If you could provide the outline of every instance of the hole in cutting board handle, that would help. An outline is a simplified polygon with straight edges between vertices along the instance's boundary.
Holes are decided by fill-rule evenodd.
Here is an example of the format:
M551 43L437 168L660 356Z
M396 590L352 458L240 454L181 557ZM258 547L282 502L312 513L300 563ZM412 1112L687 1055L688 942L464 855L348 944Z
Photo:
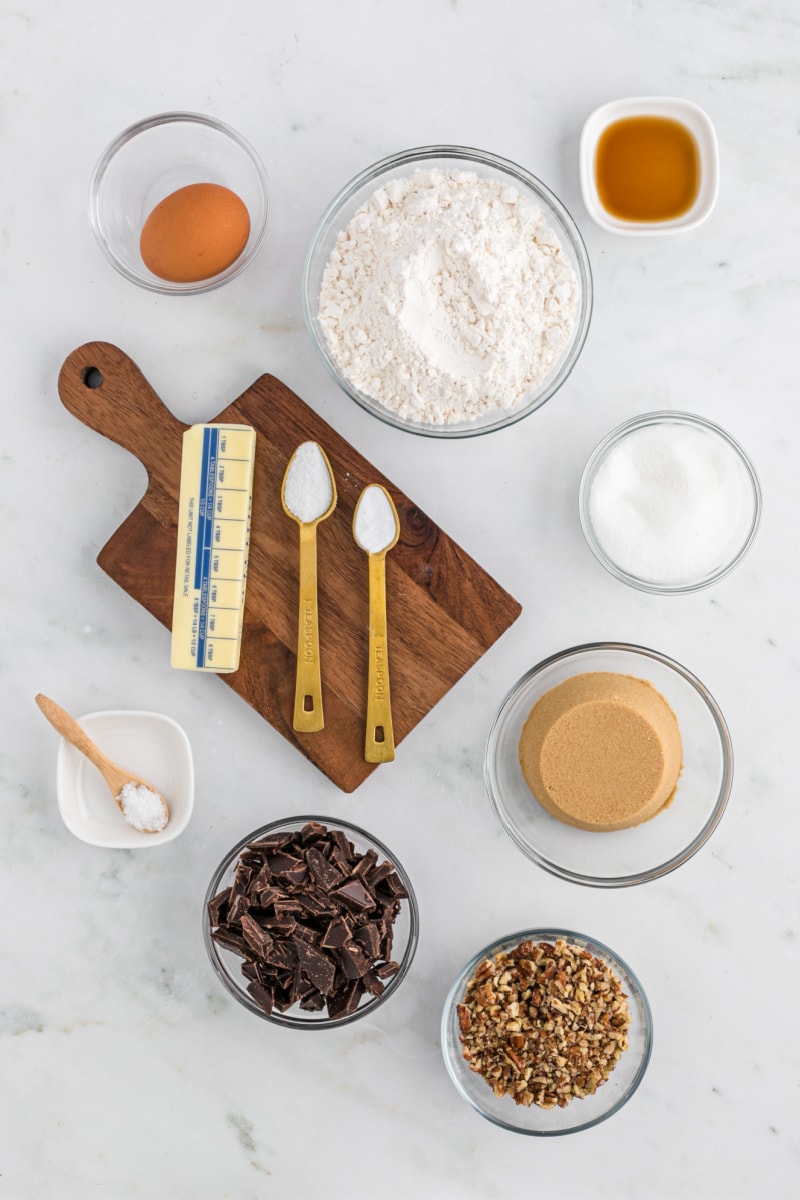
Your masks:
M83 372L83 381L86 386L91 389L97 389L103 384L104 380L102 373L98 368L93 367L86 367Z

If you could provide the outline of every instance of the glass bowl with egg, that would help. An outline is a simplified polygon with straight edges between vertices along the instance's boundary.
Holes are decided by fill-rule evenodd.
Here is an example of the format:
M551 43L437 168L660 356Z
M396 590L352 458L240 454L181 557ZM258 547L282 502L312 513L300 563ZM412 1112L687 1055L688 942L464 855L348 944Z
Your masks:
M573 218L555 194L525 168L489 152L453 145L434 145L396 153L364 169L333 198L318 221L305 258L302 286L304 316L312 341L335 382L363 409L395 428L431 437L456 438L475 436L508 426L537 410L562 386L577 362L587 336L592 310L592 276L586 248Z
M418 943L419 909L410 879L399 861L377 838L357 826L336 818L302 815L273 821L242 838L224 857L209 882L203 910L203 937L211 966L226 990L249 1012L270 1023L292 1029L317 1030L343 1026L377 1011L397 990L409 971Z
M559 1136L587 1129L613 1116L629 1101L641 1083L650 1061L653 1036L652 1015L644 989L631 968L611 949L593 938L564 929L533 928L506 935L489 944L469 960L449 990L441 1018L441 1044L447 1072L460 1095L484 1118L505 1130L535 1137ZM499 1023L482 1004L486 1000L499 1007ZM494 995L480 995L488 984Z
M501 703L490 730L485 753L485 782L492 808L511 839L539 867L567 881L602 888L631 886L664 876L690 859L712 835L724 812L732 786L733 752L725 717L707 688L686 668L656 650L623 643L603 642L573 647L549 657L522 676Z
M269 195L266 169L253 147L233 128L214 118L191 112L168 112L144 119L124 130L109 144L98 161L90 182L89 217L96 239L107 259L125 278L148 290L168 295L199 294L218 288L238 276L252 261L263 243L269 219Z

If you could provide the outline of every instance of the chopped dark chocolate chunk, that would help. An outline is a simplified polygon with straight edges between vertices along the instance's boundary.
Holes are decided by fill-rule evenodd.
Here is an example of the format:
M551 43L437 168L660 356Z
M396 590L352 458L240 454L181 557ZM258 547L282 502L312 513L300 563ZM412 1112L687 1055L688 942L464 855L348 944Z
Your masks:
M268 1016L272 1013L274 1000L274 995L273 991L255 980L247 985L247 990L254 1000L264 1011Z
M273 945L273 937L265 930L249 915L243 915L242 920L242 930L243 936L248 945L261 957L265 958L268 951Z
M297 940L294 944L297 952L299 964L308 979L322 995L327 997L332 991L335 973L335 966L328 956L310 944Z
M267 861L271 872L275 875L282 875L294 868L302 865L302 860L288 853L282 851L269 856Z
M370 848L352 870L352 875L363 879L367 875L377 862L378 857L376 851Z
M354 941L344 945L335 951L345 975L349 980L362 978L369 969L370 964L359 946Z
M328 998L328 1015L333 1018L351 1014L356 1011L364 991L362 980L358 979L350 982L344 987Z
M327 891L339 884L344 883L344 875L315 848L310 847L306 854L306 862L311 873L320 886Z
M353 940L358 943L372 963L380 957L381 936L377 924L373 921L369 921L354 932Z
M223 926L217 929L212 931L211 936L217 943L232 951L242 957L247 958L250 953L243 938L239 936L233 931Z
M207 905L212 938L221 947L243 957L242 969L250 995L265 1013L284 1012L295 1005L310 1013L326 1010L331 1018L346 1016L356 1011L364 996L378 998L385 991L385 981L400 969L390 958L394 921L407 894L392 862L379 861L376 851L357 852L343 830L331 829L311 820L299 831L271 835L248 844L235 867L232 885L220 891Z
M320 1011L326 1007L326 998L315 989L311 989L309 993L300 1000L300 1009L307 1011Z
M311 821L306 824L299 833L300 840L304 845L327 835L327 830L325 826L318 822Z
M273 834L266 838L248 844L247 850L259 852L273 853L290 843L295 836L293 832L290 831L286 832Z
M393 961L388 961L380 963L372 968L374 974L381 979L385 979L396 973L399 969L399 964Z
M226 908L232 889L226 888L211 900L208 902L208 912L210 924L214 926L220 925L224 920Z
M337 948L343 945L352 938L352 933L346 919L341 916L336 916L329 924L320 943L321 948Z
M243 893L234 893L228 905L227 918L227 923L231 925L239 924L243 915L249 910L249 901L247 895Z
M339 897L348 908L356 911L369 910L375 908L375 900L358 879L349 879L342 885L329 894Z
M386 878L384 882L390 893L393 897L400 898L407 898L407 893L399 877L395 871L392 871Z
M232 894L234 897L239 894L246 894L248 890L252 877L252 868L240 862L236 867L232 889Z
M383 994L386 985L382 981L374 970L369 970L363 975L362 980L365 990L374 996L379 997Z

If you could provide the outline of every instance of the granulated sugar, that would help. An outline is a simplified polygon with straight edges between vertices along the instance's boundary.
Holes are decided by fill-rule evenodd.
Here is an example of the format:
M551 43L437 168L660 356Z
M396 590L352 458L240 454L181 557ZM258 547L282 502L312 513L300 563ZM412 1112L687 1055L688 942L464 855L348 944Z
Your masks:
M494 410L511 408L546 377L569 342L574 325L578 291L575 271L537 206L512 185L467 171L431 169L389 182L374 193L340 234L323 276L318 314L331 354L350 383L404 419L438 425L472 420Z
M752 494L744 469L733 449L724 440L701 428L666 423L636 428L611 448L594 477L589 498L589 515L596 539L610 560L625 572L641 580L663 585L680 585L705 578L725 565L742 546L752 512Z

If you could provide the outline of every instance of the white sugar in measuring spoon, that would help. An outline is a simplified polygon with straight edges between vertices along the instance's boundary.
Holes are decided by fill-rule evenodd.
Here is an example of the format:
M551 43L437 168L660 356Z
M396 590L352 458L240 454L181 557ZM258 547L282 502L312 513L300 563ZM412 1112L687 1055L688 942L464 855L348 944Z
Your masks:
M399 535L399 523L395 507L388 493L381 485L372 484L362 492L355 510L353 528L355 541L369 556L369 651L365 761L377 763L394 760L394 739L390 696L386 604L385 567L386 554L396 545Z
M298 629L293 729L302 732L315 732L324 729L319 642L316 533L318 524L333 512L337 499L334 477L327 457L318 443L309 441L298 446L287 466L283 481L281 497L284 511L298 523L300 535Z

